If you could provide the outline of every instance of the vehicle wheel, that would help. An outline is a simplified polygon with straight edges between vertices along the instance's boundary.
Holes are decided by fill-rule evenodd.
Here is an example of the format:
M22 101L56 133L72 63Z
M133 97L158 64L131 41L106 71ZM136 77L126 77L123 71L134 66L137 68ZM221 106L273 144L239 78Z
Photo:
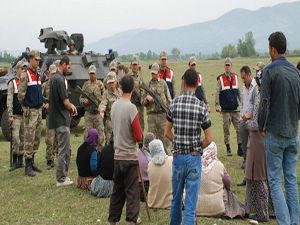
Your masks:
M8 121L8 113L6 108L2 115L1 122L1 124L2 132L5 138L6 138L9 142L11 137L10 133L10 129Z
M80 117L78 118L72 118L71 121L70 127L73 128L77 126L80 122Z

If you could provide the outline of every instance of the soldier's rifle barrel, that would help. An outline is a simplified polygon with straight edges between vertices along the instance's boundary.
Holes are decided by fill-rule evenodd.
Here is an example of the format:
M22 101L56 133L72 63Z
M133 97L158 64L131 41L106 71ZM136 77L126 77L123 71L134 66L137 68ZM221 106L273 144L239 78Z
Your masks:
M140 87L144 90L153 98L157 105L158 104L167 114L168 110L168 109L158 96L148 88L146 84L143 82L142 82Z
M80 86L77 85L76 87L79 92L80 93L87 98L88 98L88 100L98 108L99 106L99 104L97 100L87 93L82 90Z

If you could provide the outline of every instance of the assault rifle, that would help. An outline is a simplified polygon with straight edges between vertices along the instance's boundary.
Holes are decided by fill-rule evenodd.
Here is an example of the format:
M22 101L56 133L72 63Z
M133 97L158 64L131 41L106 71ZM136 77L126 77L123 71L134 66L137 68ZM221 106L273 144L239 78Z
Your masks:
M75 87L77 88L79 93L80 93L89 100L90 103L94 106L95 110L97 110L99 106L99 102L98 101L94 96L87 93L83 91L81 87L78 85Z
M163 110L167 113L168 112L168 108L166 106L162 101L160 97L156 95L153 91L150 90L144 82L141 82L140 88L141 88L147 92L153 99L155 104L155 111L158 112L162 109Z

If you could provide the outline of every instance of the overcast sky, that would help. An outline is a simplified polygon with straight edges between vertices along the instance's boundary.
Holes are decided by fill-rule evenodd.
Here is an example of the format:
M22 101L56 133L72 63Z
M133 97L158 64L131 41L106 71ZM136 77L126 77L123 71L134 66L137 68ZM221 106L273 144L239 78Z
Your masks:
M85 38L85 42L89 43L122 31L139 28L156 28L163 29L211 20L219 17L223 14L235 8L243 8L251 10L255 10L262 7L274 5L283 2L291 2L295 0L187 0L85 0L24 0L2 0L0 18L1 23L0 34L0 49L17 50L23 50L27 46L34 48L41 48L41 45L37 39L41 27L52 27L56 30L66 30L69 34L74 33L83 33Z

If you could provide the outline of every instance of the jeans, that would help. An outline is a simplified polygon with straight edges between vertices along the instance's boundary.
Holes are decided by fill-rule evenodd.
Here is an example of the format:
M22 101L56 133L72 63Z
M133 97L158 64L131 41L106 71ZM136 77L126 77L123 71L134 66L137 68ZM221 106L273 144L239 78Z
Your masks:
M57 136L58 146L57 163L56 178L58 182L64 182L67 176L68 176L68 172L69 168L71 155L70 136L70 128L66 126L61 126L57 128L56 127L55 132Z
M184 216L184 225L194 225L196 218L196 208L198 196L198 193L200 189L201 177L201 155L195 156L189 154L178 154L173 158L172 175L172 192L173 196L171 209L170 214L170 225L180 225L182 221L182 198L184 187L186 194Z
M279 136L274 135L268 132L267 132L265 141L265 145L267 166L268 179L271 192L271 196L275 211L276 218L278 225L298 225L299 219L299 203L297 179L296 169L297 165L298 153L298 137L290 138ZM282 190L282 170L283 172L284 178L285 196Z

